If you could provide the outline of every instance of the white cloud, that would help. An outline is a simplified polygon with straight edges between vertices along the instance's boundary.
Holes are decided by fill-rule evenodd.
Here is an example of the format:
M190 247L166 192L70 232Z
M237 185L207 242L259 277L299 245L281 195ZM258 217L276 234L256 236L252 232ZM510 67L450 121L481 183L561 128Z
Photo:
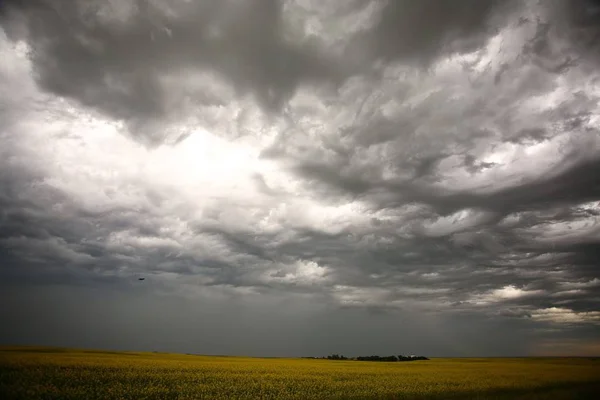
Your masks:
M278 264L275 269L266 270L263 274L262 280L266 283L281 283L297 285L321 285L331 281L327 276L329 268L313 261L299 260L288 264Z
M483 305L519 299L541 295L545 293L543 290L527 290L518 288L513 285L508 285L501 288L492 290L486 293L473 295L469 301L478 305Z
M587 323L600 324L600 311L577 312L567 308L552 307L533 311L531 314L532 320L543 322L550 322L560 324Z

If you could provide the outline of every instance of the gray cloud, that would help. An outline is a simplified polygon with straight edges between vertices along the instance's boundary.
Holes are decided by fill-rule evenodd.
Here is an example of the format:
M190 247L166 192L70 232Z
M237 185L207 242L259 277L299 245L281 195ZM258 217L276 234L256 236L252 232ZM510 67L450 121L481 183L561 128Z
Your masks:
M443 1L432 0L419 2L407 1L392 1L382 2L377 21L371 29L367 31L364 39L370 48L369 59L380 58L387 60L402 59L426 64L448 52L470 52L482 46L494 29L494 17L507 12L511 6L511 2L492 1L480 2L475 0ZM497 15L494 11L501 11Z
M179 138L164 137L170 121L198 108L221 105L229 101L227 93L215 92L205 87L194 87L193 80L207 70L223 77L232 84L238 96L252 92L266 110L279 109L300 83L335 80L340 72L317 45L302 37L295 37L282 26L282 5L275 1L236 2L232 1L171 2L165 3L148 1L105 2L101 1L68 3L41 0L29 2L6 2L7 12L19 13L24 26L13 30L23 35L31 46L32 58L40 85L45 89L98 109L112 117L127 121L132 132L151 144ZM171 86L173 75L187 75L192 81L185 87Z
M35 335L36 325L9 311L0 316L13 326L1 341L136 347L140 326L189 325L192 332L179 335L179 344L168 343L168 333L160 330L140 345L188 352L196 335L201 337L200 351L251 354L394 352L399 328L410 351L441 355L501 355L540 354L561 340L575 352L589 348L600 323L599 246L600 157L597 56L598 14L592 1L518 2L353 2L315 6L309 2L75 2L41 1L3 3L0 57L0 87L16 94L0 100L0 203L0 276L3 300L23 303L28 320L43 313L51 328L46 339ZM85 317L87 306L109 321L104 329ZM286 343L268 332L285 326ZM85 332L91 328L105 333L85 342ZM386 327L384 334L368 328L374 324ZM33 292L51 300L35 303ZM62 306L73 320L58 315ZM75 332L61 340L61 330ZM116 296L102 306L99 299ZM118 304L132 303L117 313Z

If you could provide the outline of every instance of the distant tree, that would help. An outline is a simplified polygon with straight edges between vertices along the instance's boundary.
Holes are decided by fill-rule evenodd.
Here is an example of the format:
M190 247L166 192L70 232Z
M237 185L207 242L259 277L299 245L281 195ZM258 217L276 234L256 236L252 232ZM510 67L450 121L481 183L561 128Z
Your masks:
M347 360L348 358L342 355L334 354L327 356L327 359L332 360Z
M336 354L332 354L325 357L321 357L322 359L335 360L345 360L368 361L391 362L398 362L424 360L428 360L428 358L423 356L416 356L412 355L408 356L401 355L395 356L396 355L386 356L380 356L376 355L366 356L360 356L349 358L342 355Z

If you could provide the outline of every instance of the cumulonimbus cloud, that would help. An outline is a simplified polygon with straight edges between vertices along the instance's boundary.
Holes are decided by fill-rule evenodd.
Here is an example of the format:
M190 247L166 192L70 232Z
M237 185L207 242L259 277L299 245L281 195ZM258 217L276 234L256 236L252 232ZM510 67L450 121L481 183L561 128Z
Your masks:
M71 2L40 0L28 2L4 1L2 11L0 88L15 95L2 97L0 115L5 123L0 129L0 245L2 257L1 275L12 282L43 281L101 284L140 274L154 275L167 286L198 290L223 287L233 292L314 295L341 306L389 309L416 308L432 312L507 315L544 324L557 322L598 323L598 237L600 144L598 126L597 54L598 14L593 2L378 1L316 6L303 2L250 1L115 1Z

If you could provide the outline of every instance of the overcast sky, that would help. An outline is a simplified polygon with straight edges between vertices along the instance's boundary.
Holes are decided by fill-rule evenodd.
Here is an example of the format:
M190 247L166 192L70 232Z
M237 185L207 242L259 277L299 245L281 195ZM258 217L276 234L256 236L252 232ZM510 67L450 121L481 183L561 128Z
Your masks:
M264 356L423 354L429 356L600 355L600 2L591 0L505 1L458 0L336 1L204 0L4 0L0 2L0 337L0 344L32 344Z

